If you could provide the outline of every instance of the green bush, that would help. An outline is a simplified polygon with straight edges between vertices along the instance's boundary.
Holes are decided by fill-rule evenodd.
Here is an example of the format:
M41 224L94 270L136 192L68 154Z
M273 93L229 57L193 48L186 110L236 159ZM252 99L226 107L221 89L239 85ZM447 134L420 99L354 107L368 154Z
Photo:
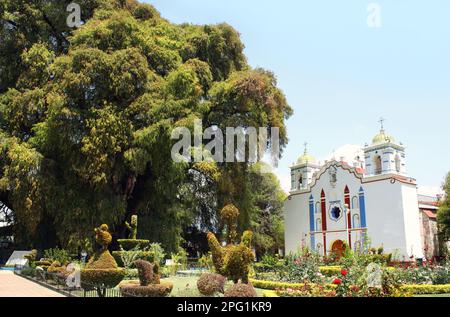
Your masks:
M69 254L67 250L56 248L52 248L44 251L44 257L52 262L57 261L63 265L69 263L71 259Z
M136 248L141 249L145 249L149 247L151 245L150 244L149 240L137 239L118 239L117 241L123 250L128 251Z
M137 251L137 254L134 260L144 260L150 262L154 262L155 258L154 252L150 251ZM124 267L124 263L122 259L122 257L125 253L130 252L134 252L132 251L114 251L113 250L112 255L117 263L120 267Z
M234 284L229 287L224 293L224 297L230 297L234 298L241 297L257 297L257 294L254 288L251 284L247 284L239 283L238 284Z
M225 277L219 274L211 273L203 273L200 277L197 282L197 287L200 293L205 296L212 296L217 293L223 293L224 291L224 286L226 281Z
M23 276L34 277L35 275L35 269L34 269L30 267L25 267L27 268L23 268L20 272L20 274L25 275Z

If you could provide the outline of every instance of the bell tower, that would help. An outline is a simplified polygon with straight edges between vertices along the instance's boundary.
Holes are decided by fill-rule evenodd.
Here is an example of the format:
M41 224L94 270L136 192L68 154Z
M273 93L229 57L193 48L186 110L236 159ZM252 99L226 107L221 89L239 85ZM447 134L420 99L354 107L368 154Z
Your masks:
M373 139L371 145L366 145L364 149L365 159L365 174L368 176L387 174L396 174L406 176L406 163L405 146L401 143L397 143L395 139L385 131L384 124L385 119L382 118L379 120L380 124L380 131Z
M308 154L307 143L304 143L304 154L298 158L297 162L291 166L291 191L301 190L306 189L311 182L314 175L320 168L320 164L317 164L316 159L312 156Z

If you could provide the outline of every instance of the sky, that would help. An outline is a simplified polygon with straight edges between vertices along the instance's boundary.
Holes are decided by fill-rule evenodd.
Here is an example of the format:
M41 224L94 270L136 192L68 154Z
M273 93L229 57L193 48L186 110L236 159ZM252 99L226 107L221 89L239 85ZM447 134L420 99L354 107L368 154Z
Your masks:
M165 18L175 23L212 24L225 22L231 25L241 34L249 64L254 67L261 67L273 71L278 79L278 87L282 89L295 113L287 122L289 141L276 172L284 189L289 191L290 181L290 167L304 151L303 143L308 142L308 152L319 160L328 159L335 150L337 158L355 150L355 145L369 144L380 128L379 119L383 116L386 131L406 146L406 163L409 176L416 178L422 193L431 194L438 190L450 168L450 0L380 0L376 1L356 0L278 0L146 0L157 8Z

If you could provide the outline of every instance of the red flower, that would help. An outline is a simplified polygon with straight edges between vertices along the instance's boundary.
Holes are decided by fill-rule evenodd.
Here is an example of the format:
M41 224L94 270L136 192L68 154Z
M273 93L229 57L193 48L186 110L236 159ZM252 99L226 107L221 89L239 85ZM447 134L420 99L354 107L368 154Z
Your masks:
M341 273L344 277L348 274L348 270L344 269L343 270L342 268Z
M338 285L340 285L342 282L342 280L338 278L337 278L333 280L333 284Z

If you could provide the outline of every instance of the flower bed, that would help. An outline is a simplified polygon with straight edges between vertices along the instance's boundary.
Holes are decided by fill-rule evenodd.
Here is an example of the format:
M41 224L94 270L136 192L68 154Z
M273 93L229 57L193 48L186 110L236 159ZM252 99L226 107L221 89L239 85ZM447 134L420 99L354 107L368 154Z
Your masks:
M430 294L450 294L450 284L442 285L411 285L405 285L401 286L402 290L415 295ZM253 286L258 288L272 291L281 290L296 290L301 289L308 284L302 283L294 283L280 282L251 279L250 280ZM333 284L330 284L325 287L330 290L335 289L337 286ZM275 293L267 293L272 295Z

